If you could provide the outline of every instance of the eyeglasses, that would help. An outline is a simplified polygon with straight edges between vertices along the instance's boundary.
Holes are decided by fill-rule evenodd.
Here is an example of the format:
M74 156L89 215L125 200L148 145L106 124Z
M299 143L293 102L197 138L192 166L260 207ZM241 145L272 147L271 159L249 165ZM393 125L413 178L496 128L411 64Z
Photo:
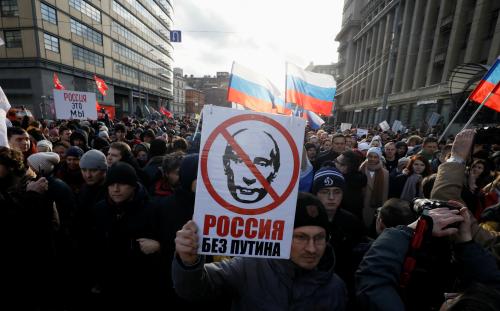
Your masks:
M301 245L308 245L312 239L314 243L317 246L325 245L326 243L326 235L322 234L316 235L312 237L305 234L294 234L293 237L295 243Z
M323 188L317 192L317 194L325 196L336 196L342 194L342 190L340 189L331 189Z

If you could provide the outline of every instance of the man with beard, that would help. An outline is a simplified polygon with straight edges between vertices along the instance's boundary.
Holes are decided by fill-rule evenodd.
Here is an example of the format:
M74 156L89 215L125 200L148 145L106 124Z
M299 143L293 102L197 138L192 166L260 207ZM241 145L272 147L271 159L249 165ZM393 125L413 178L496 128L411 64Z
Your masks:
M234 151L232 146L227 144L223 158L224 170L227 177L228 189L234 199L239 202L244 203L254 203L263 199L267 194L267 190L260 183L243 161L240 156ZM279 148L274 138L268 132L257 130L242 129L233 134L234 139L239 146L254 146L256 141L259 142L258 147L251 150L246 151L251 161L265 178L270 185L275 178L280 166L280 153Z

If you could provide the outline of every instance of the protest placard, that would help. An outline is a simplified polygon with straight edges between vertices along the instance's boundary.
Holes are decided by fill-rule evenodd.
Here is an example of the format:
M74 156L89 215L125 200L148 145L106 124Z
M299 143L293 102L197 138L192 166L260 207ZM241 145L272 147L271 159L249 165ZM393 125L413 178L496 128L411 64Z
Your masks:
M441 115L435 112L434 112L428 117L427 122L430 127L435 127L441 117Z
M341 123L341 128L340 126L341 132L343 132L347 130L351 129L352 125L351 123Z
M356 135L359 137L361 137L368 134L368 129L364 129L358 128L357 131Z
M85 120L89 119L93 120L97 120L96 99L96 94L89 92L82 92L67 90L60 90L54 89L53 92L56 114L56 119L76 119Z
M387 121L384 120L384 121L379 124L379 125L383 132L390 130L391 128Z
M2 88L0 86L0 146L2 146L9 147L8 140L7 130L6 119L7 114L11 106Z
M392 130L394 133L398 133L397 132L402 130L403 128L402 122L398 120L393 121Z
M203 108L203 127L201 135L201 148L196 191L195 210L193 218L199 229L199 253L204 254L272 258L289 258L293 229L294 216L297 196L305 121L301 118L239 110L212 106Z

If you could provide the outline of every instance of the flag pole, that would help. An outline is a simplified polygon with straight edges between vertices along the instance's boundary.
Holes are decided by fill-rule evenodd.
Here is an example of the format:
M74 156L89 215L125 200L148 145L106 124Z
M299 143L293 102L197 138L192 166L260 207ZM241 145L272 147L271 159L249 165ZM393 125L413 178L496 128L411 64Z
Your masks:
M193 136L193 140L194 140L199 130L199 128L200 122L203 116L203 113L204 109L202 109L200 113L200 116L197 122L197 124L194 135Z
M491 96L493 95L500 85L500 82L496 84L496 85L492 90L481 103L479 107L475 110L474 114L472 115L468 121L464 126L462 130L462 131L466 129L471 123L475 117Z
M469 101L469 96L464 102L460 108L449 123L441 135L438 140L438 143L443 139L450 128L451 126L460 114Z

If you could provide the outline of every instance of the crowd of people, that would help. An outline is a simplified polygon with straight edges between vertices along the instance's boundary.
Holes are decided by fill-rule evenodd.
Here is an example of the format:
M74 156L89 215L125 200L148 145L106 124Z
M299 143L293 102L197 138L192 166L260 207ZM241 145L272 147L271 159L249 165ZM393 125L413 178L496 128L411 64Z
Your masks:
M197 255L197 224L191 220L194 209L201 127L191 118L147 120L128 117L120 120L80 121L55 121L26 119L11 120L7 132L9 147L0 147L0 204L4 213L1 227L4 244L3 277L7 305L19 310L157 310L214 308L241 310L500 310L500 144L474 144L474 130L465 130L440 142L435 135L411 131L404 133L371 129L366 135L358 136L355 129L343 131L326 126L318 130L306 128L297 201L290 260Z

